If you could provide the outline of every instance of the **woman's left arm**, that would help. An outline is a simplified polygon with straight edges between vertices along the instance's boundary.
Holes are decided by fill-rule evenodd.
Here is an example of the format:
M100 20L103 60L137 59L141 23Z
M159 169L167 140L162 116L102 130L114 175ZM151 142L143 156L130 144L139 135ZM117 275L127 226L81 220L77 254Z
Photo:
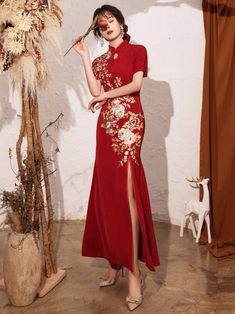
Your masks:
M88 106L88 109L92 111L94 114L95 110L93 109L98 109L102 107L106 100L110 98L114 98L132 94L133 93L140 91L142 85L143 77L144 74L143 71L139 71L135 73L134 72L133 78L131 82L115 89L109 90L108 92L104 92L99 95L101 96L94 97L91 101ZM97 105L95 104L100 103Z

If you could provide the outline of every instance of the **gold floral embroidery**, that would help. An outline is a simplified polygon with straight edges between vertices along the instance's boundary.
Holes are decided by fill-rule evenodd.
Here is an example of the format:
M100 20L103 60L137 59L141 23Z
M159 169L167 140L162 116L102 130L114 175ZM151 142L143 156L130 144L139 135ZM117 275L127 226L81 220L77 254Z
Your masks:
M108 72L107 68L108 62L112 54L111 51L109 51L94 60L92 65L93 71L97 79L101 81L104 86L106 85L106 87L113 89L112 85L110 81L112 74Z
M121 126L117 132L117 135L112 138L113 143L112 146L115 152L123 156L119 162L122 167L126 161L127 162L129 155L138 165L137 156L138 152L137 149L141 146L142 138L141 134L141 130L144 126L144 116L139 113L135 113L128 111L125 115L128 120Z
M115 86L118 87L122 86L121 78L120 77L116 77L114 81Z
M140 113L134 113L127 109L131 107L130 103L124 101L122 96L118 98L114 99L108 104L107 108L102 112L103 116L103 121L101 127L105 128L106 133L112 136L112 145L113 149L117 154L121 155L120 165L123 166L125 162L127 162L129 155L138 165L137 156L138 152L137 150L141 145L142 138L141 134L144 126L144 116Z
M141 145L142 137L142 130L144 126L144 116L140 113L135 113L131 111L131 105L135 103L135 98L131 96L123 96L112 99L108 99L105 106L103 107L101 112L102 116L102 122L101 126L105 129L106 134L112 135L112 146L114 151L119 155L121 155L120 166L123 166L127 161L129 156L138 164L137 154L139 153L138 149ZM109 89L117 88L123 85L121 78L117 76L113 80L114 84L111 83L112 74L107 70L108 61L112 54L110 50L93 61L93 70L96 78L100 80L103 86Z

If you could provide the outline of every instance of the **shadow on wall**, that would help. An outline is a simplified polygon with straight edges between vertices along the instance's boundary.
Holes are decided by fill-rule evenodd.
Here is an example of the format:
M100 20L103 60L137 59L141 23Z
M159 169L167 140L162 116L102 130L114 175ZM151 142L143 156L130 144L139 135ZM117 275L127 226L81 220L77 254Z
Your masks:
M168 196L169 192L168 181L168 167L166 147L166 138L168 135L170 127L170 120L174 113L173 110L173 101L169 83L153 80L148 77L144 79L141 95L141 101L144 112L146 125L144 138L141 155L145 170L149 189L151 192L150 197L152 208L153 219L165 221L170 221L168 205ZM169 247L171 230L169 225L162 224L158 224L158 230L156 230L156 236L160 259L160 267L156 275L152 274L152 280L156 282L158 288L166 284L167 276L167 269L169 253ZM162 237L164 234L164 240Z
M8 81L6 75L7 74L4 74L0 76L0 84L1 88L0 99L0 132L6 125L11 124L14 119L16 114L16 110L12 108L12 104L9 101L9 92ZM7 147L6 150L8 149Z
M190 0L186 1L186 0L165 1L161 2L158 0L155 1L155 6L171 6L180 7L182 5L187 5L197 9L200 10L202 5L200 0Z
M145 134L143 143L142 156L148 182L149 189L155 192L150 194L151 204L156 206L152 208L153 218L164 221L170 221L168 206L168 166L165 140L168 135L170 127L170 120L174 113L173 110L173 100L171 95L170 86L167 82L156 81L149 78L145 78L144 81L141 96L142 104L145 116L146 124Z

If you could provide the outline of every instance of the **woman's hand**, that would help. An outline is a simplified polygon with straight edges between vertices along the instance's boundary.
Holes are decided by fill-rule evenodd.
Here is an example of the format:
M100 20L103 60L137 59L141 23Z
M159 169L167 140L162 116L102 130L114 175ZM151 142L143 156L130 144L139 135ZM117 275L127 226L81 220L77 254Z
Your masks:
M102 94L98 96L93 98L88 105L88 110L91 110L94 114L95 110L97 110L102 107L102 105L106 102L107 98L106 94L104 93L106 92L102 93Z
M89 52L87 47L84 41L84 38L81 39L81 40L76 43L73 47L78 54L82 57L87 56ZM78 39L79 38L72 40L72 44L74 44Z

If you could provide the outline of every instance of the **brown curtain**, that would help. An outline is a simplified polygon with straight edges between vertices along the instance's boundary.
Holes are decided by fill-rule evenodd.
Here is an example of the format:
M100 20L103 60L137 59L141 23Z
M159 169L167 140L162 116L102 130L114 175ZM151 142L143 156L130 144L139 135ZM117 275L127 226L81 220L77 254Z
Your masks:
M211 253L217 257L225 256L235 254L235 0L203 0L203 8L206 42L204 77L202 114L201 121L200 163L200 176L210 177L210 186L212 235L213 241L208 247ZM199 243L207 243L207 235L205 226Z

